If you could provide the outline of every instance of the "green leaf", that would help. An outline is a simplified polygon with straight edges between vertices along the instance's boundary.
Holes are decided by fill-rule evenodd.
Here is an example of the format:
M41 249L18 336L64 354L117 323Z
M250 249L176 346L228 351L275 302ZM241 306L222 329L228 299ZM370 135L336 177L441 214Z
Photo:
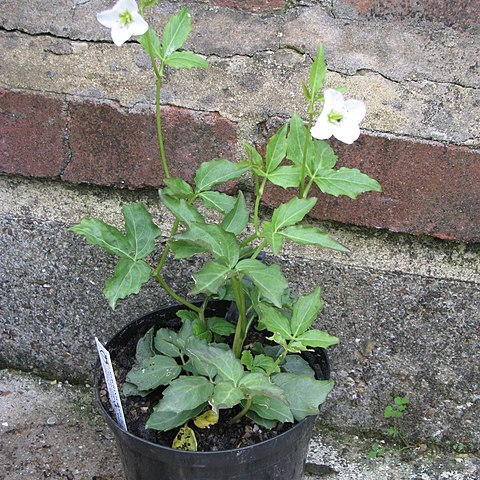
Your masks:
M205 377L191 376L181 376L171 382L169 386L164 390L162 399L159 405L159 410L165 410L179 413L186 410L192 410L208 401L213 393L214 386Z
M221 317L211 317L206 320L208 329L215 334L226 337L232 335L235 331L236 328L235 325Z
M187 200L193 197L193 188L186 182L180 178L166 178L165 180L166 188L162 191L170 197L174 197L178 199L182 198Z
M255 148L249 144L245 143L244 146L248 156L248 162L253 166L259 169L259 170L263 170L263 160L261 156L258 152L256 148Z
M260 426L269 429L275 428L278 422L274 421L265 419L261 417L257 414L251 410L249 410L246 414L247 417L255 423Z
M281 399L285 401L283 390L276 385L272 383L271 378L263 373L254 372L252 373L246 373L244 377L239 382L238 386L247 395L251 397L258 395Z
M269 244L273 254L278 255L283 244L284 238L280 233L276 231L272 223L270 222L263 222L262 226L263 234L265 239Z
M171 55L175 51L181 48L187 39L191 29L191 22L189 10L184 7L176 14L171 17L170 18L165 26L162 37L162 56L164 59Z
M292 333L289 320L277 309L265 304L260 304L259 329L266 329L273 333L279 333L283 338L287 340L292 337Z
M193 256L197 254L204 253L208 251L205 247L189 241L182 240L170 241L170 247L174 254L176 259L188 258Z
M182 369L176 362L174 359L163 355L156 355L137 364L131 369L126 378L127 382L132 383L137 386L141 390L152 390L161 385L167 385L181 373Z
M344 195L354 199L361 193L371 191L381 192L381 185L375 180L364 174L357 169L351 169L343 167L337 170L324 170L317 172L314 181L323 193L327 193L336 197Z
M331 169L334 167L337 161L337 157L332 149L329 144L324 141L315 140L313 145L314 147L313 154L307 158L307 165L309 172L309 177L316 177L316 172L320 170Z
M284 423L289 422L294 423L294 418L290 409L285 403L278 399L261 395L258 395L253 398L251 410L264 419L278 421Z
M114 310L118 300L125 298L131 294L137 294L140 290L141 286L150 279L151 271L150 267L143 260L135 261L128 258L121 258L115 268L114 275L107 281L104 289L104 293L109 303L110 307Z
M324 57L324 49L321 43L318 48L316 56L314 61L310 69L309 83L312 97L316 97L318 92L323 86L323 85L327 70Z
M142 362L142 361L154 356L155 354L153 347L154 332L154 328L152 326L146 333L137 343L136 349L136 353L135 358L138 363Z
M207 190L210 190L213 186L221 184L240 177L248 170L248 167L240 167L236 164L225 159L220 159L218 160L214 160L202 163L196 173L195 179L196 189L197 193Z
M150 394L153 390L140 390L137 386L133 384L128 382L124 382L122 390L123 395L128 397L129 396L136 396L145 397Z
M253 361L254 359L252 354L250 350L244 350L242 353L240 360L242 364L246 367L248 371L252 371L253 367Z
M284 362L281 364L281 368L284 372L288 373L292 373L298 375L307 375L315 379L315 372L309 364L304 358L299 355L295 354L288 354L285 358Z
M116 228L100 220L93 218L84 218L80 223L68 229L69 231L85 237L88 243L99 246L109 253L125 258L131 258L132 247L126 237Z
M249 218L249 214L243 193L240 191L237 198L234 208L231 209L224 218L220 225L226 231L238 235L245 229L248 223Z
M294 114L290 121L290 126L287 141L287 158L293 162L296 165L301 167L303 161L303 157L305 146L306 137L308 137L307 144L307 160L313 156L313 143L311 137L303 123L303 121L298 114Z
M165 63L171 67L179 69L184 68L209 68L209 63L205 59L191 51L179 51L171 54L166 58Z
M142 0L141 3L144 9L145 8L149 8L155 5L158 1L159 0Z
M284 125L271 137L267 145L265 161L266 161L266 173L269 174L273 172L279 165L286 155L287 145L286 135L287 129L287 125Z
M272 223L276 231L278 231L286 226L293 225L301 221L310 210L312 209L316 202L316 198L303 199L293 198L289 202L282 204L277 208L274 211L272 215Z
M272 183L286 189L287 188L294 188L299 186L301 179L301 166L297 165L291 165L287 166L281 166L277 168L274 172L267 175L268 180Z
M235 235L230 232L226 232L221 226L214 224L206 224L194 223L190 225L189 230L176 236L176 240L184 240L193 242L205 248L214 255L215 258L225 260L229 267L233 268L238 262L240 251Z
M302 89L305 99L309 102L311 98L311 94L307 86L303 80L302 82Z
M273 376L273 382L277 385L282 388L287 399L295 420L299 421L309 415L318 415L319 407L325 401L326 397L333 387L333 381L329 380L317 380L307 375L297 375L290 373L281 373Z
M196 452L198 447L196 438L194 430L186 425L184 425L178 432L174 439L172 443L172 448L177 450L190 451Z
M308 330L300 335L296 337L296 341L301 343L305 347L318 347L325 348L339 343L339 339L336 337L331 335L326 332L314 329L316 330Z
M158 408L159 404L155 407L145 426L148 429L153 429L161 431L167 431L184 424L189 420L201 413L205 406L205 403L195 408L194 409L180 412L161 410Z
M243 391L239 388L235 387L232 383L228 382L221 382L215 385L213 396L210 402L214 410L217 411L220 409L229 409L240 403L245 397Z
M315 227L307 226L290 226L283 230L277 234L295 243L316 245L321 247L335 250L343 252L349 252L348 249L336 241L326 233Z
M290 322L292 334L295 337L305 332L312 324L315 320L323 304L320 287L318 287L309 294L305 296L299 297L293 308L292 318L291 318Z
M275 305L281 308L282 304L281 300L284 291L288 285L287 281L283 275L278 265L267 266L258 260L250 259L240 260L236 267L237 270L244 273L252 280L263 296Z
M166 194L161 190L159 190L159 195L162 202L173 214L183 225L189 226L195 222L200 223L204 223L204 218L198 211L195 206L189 204L183 199L177 199L170 196Z
M155 30L149 27L147 31L139 37L139 41L143 47L147 54L151 51L152 55L156 58L162 58L162 52L159 38Z
M175 332L166 328L160 328L157 332L155 336L154 343L155 349L159 352L169 357L179 357L181 353L177 345L178 334Z
M205 206L205 207L214 209L224 214L230 212L234 206L236 202L235 198L229 195L220 192L214 191L206 191L198 194L198 198L200 198Z
M161 233L160 229L153 223L151 215L142 203L132 203L122 207L122 211L125 221L125 225L126 237L135 253L136 251L135 259L141 259L146 257L154 250L155 244L155 240Z
M227 278L230 271L231 271L229 267L214 260L206 262L200 270L193 275L195 285L190 294L195 295L201 293L205 293L212 294L217 293L221 286L223 286Z

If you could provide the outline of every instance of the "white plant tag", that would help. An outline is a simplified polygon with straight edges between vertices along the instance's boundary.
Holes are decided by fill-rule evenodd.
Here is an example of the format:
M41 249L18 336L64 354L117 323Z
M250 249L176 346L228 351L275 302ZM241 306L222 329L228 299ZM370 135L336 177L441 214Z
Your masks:
M95 340L105 379L110 403L115 413L118 425L124 430L128 432L120 397L111 361L110 355L107 349L101 344L99 340L95 336Z

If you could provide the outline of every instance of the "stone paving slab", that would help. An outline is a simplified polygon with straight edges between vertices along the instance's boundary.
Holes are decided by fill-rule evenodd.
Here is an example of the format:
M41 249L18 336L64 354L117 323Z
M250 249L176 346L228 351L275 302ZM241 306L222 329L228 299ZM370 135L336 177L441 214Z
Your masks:
M96 409L90 386L75 386L68 383L42 379L28 374L3 369L0 373L0 466L0 480L39 480L44 478L63 480L119 480L123 478L113 439ZM338 480L408 480L473 480L478 479L480 464L479 458L469 454L456 455L443 453L429 448L421 454L410 448L407 454L389 448L385 456L375 461L371 461L368 454L373 440L360 438L352 435L342 435L318 431L311 444L305 480L333 479Z

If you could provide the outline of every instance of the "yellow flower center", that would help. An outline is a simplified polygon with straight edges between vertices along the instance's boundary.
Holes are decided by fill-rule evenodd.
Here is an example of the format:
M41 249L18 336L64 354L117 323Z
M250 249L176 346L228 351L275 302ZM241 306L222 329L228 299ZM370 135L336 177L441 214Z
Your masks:
M127 10L123 12L119 15L119 16L123 26L126 26L133 22L133 18L131 13Z

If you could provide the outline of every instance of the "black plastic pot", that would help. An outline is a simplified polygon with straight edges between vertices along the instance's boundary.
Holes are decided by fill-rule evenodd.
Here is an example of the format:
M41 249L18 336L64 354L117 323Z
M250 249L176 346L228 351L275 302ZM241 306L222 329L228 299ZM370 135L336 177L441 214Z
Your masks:
M176 450L147 441L122 430L110 414L108 407L102 401L100 393L103 383L100 366L97 361L95 372L95 382L96 396L103 415L114 434L121 456L126 479L131 480L301 480L303 476L305 458L315 419L308 417L278 436L254 445L233 450L205 452L190 452ZM162 309L135 320L116 334L106 345L114 361L116 354L134 338L139 338L153 325L171 328L179 328L179 321L174 312L184 307L175 306ZM315 354L310 354L307 359L315 370L318 379L329 379L329 372L328 360L323 349L316 349ZM205 313L209 315L225 316L231 302L212 302L212 307Z

